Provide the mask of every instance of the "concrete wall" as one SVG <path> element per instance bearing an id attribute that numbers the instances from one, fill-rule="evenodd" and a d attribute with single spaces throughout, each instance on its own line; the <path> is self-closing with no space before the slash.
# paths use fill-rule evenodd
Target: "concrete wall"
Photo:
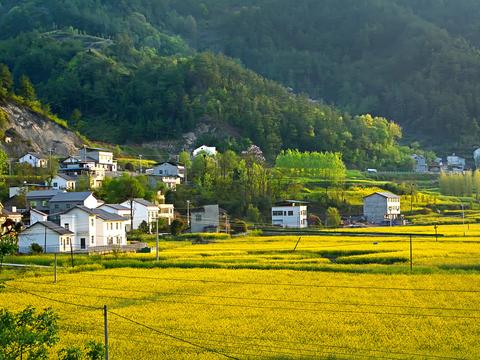
<path id="1" fill-rule="evenodd" d="M 191 213 L 191 232 L 193 233 L 204 232 L 205 227 L 217 227 L 220 225 L 219 218 L 219 205 L 207 205 L 203 207 L 205 211 L 203 212 L 200 211 Z"/>
<path id="2" fill-rule="evenodd" d="M 287 228 L 304 228 L 308 227 L 308 223 L 307 218 L 308 217 L 307 210 L 307 206 L 279 206 L 275 207 L 272 207 L 272 225 L 278 225 Z M 282 213 L 280 216 L 280 212 Z"/>

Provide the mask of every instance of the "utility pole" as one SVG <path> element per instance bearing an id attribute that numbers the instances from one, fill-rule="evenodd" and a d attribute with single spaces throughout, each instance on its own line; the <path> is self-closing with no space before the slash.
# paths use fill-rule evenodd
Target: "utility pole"
<path id="1" fill-rule="evenodd" d="M 463 234 L 464 238 L 466 236 L 465 225 L 465 219 L 464 206 L 462 201 L 461 200 L 462 216 L 463 230 L 464 236 Z"/>
<path id="2" fill-rule="evenodd" d="M 187 226 L 190 227 L 190 200 L 187 200 Z"/>
<path id="3" fill-rule="evenodd" d="M 410 235 L 410 272 L 414 271 L 413 270 L 413 248 L 412 239 L 412 235 Z"/>
<path id="4" fill-rule="evenodd" d="M 105 360 L 109 360 L 109 349 L 108 330 L 108 312 L 107 305 L 104 305 L 103 311 L 104 315 L 104 336 L 105 356 Z"/>
<path id="5" fill-rule="evenodd" d="M 159 217 L 157 213 L 156 224 L 156 260 L 158 263 L 159 259 Z"/>
<path id="6" fill-rule="evenodd" d="M 139 156 L 140 162 L 140 175 L 143 171 L 142 159 L 143 155 L 140 154 Z"/>
<path id="7" fill-rule="evenodd" d="M 74 263 L 73 250 L 73 238 L 70 238 L 70 244 L 71 256 L 71 260 L 72 268 L 74 267 Z"/>
<path id="8" fill-rule="evenodd" d="M 44 224 L 44 252 L 47 253 L 47 228 Z"/>
<path id="9" fill-rule="evenodd" d="M 57 254 L 55 251 L 54 256 L 54 284 L 58 283 L 57 282 Z"/>

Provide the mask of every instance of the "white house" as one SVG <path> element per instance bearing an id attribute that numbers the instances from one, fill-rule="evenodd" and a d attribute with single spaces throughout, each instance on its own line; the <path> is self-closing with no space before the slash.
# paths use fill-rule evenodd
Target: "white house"
<path id="1" fill-rule="evenodd" d="M 400 217 L 401 212 L 400 209 L 400 198 L 399 196 L 389 192 L 376 192 L 368 196 L 364 197 L 364 216 L 369 223 L 376 224 L 382 224 L 387 222 L 391 224 Z"/>
<path id="2" fill-rule="evenodd" d="M 190 230 L 192 233 L 211 232 L 230 232 L 230 227 L 228 215 L 225 210 L 221 209 L 218 205 L 206 205 L 199 208 L 193 209 L 191 212 Z"/>
<path id="3" fill-rule="evenodd" d="M 217 154 L 217 150 L 216 147 L 211 147 L 204 145 L 201 146 L 193 151 L 192 153 L 193 157 L 195 157 L 200 154 L 203 153 L 210 156 L 214 156 Z"/>
<path id="4" fill-rule="evenodd" d="M 151 231 L 153 223 L 155 223 L 158 216 L 159 210 L 158 206 L 144 199 L 134 198 L 136 199 L 124 201 L 121 205 L 130 209 L 133 214 L 133 218 L 131 219 L 131 223 L 134 230 L 138 229 L 141 223 L 145 221 L 149 227 L 149 231 Z"/>
<path id="5" fill-rule="evenodd" d="M 86 148 L 81 149 L 79 153 L 79 158 L 84 160 L 89 159 L 94 160 L 97 168 L 101 168 L 106 171 L 113 172 L 117 172 L 117 163 L 114 159 L 113 153 L 107 149 L 97 148 L 84 147 Z"/>
<path id="6" fill-rule="evenodd" d="M 414 161 L 414 171 L 417 173 L 427 173 L 428 171 L 428 165 L 425 157 L 421 155 L 414 154 L 413 153 L 412 158 Z"/>
<path id="7" fill-rule="evenodd" d="M 30 152 L 19 158 L 18 162 L 21 163 L 26 163 L 36 168 L 43 168 L 47 167 L 47 159 L 38 154 Z"/>
<path id="8" fill-rule="evenodd" d="M 76 206 L 60 216 L 60 222 L 61 226 L 73 232 L 73 249 L 86 250 L 93 247 L 112 245 L 117 245 L 122 246 L 127 244 L 126 235 L 126 225 L 129 220 L 117 214 L 111 213 L 101 209 L 91 209 L 84 206 Z"/>
<path id="9" fill-rule="evenodd" d="M 30 225 L 34 225 L 37 222 L 46 222 L 48 219 L 48 215 L 40 211 L 35 209 L 31 209 L 30 212 Z"/>
<path id="10" fill-rule="evenodd" d="M 447 166 L 449 170 L 456 171 L 463 171 L 465 168 L 466 162 L 464 158 L 457 156 L 454 152 L 451 156 L 447 156 Z"/>
<path id="11" fill-rule="evenodd" d="M 280 226 L 286 228 L 308 228 L 307 202 L 300 201 L 294 200 L 285 200 L 287 201 L 280 202 L 276 204 L 272 208 L 272 225 L 276 226 Z"/>
<path id="12" fill-rule="evenodd" d="M 185 175 L 185 168 L 184 166 L 174 162 L 163 162 L 165 163 L 157 164 L 153 169 L 152 175 L 163 177 L 177 177 L 181 179 L 184 179 Z"/>
<path id="13" fill-rule="evenodd" d="M 98 209 L 99 209 L 112 213 L 119 215 L 123 217 L 128 220 L 127 224 L 126 225 L 126 231 L 130 231 L 130 226 L 131 226 L 130 222 L 131 216 L 131 209 L 127 207 L 120 204 L 103 204 L 98 207 Z"/>
<path id="14" fill-rule="evenodd" d="M 29 253 L 31 245 L 35 243 L 41 246 L 46 253 L 65 252 L 71 251 L 73 232 L 52 222 L 48 221 L 37 221 L 18 235 L 19 253 Z"/>
<path id="15" fill-rule="evenodd" d="M 99 207 L 99 202 L 94 196 L 92 192 L 86 191 L 88 192 L 61 192 L 57 194 L 49 200 L 49 207 L 50 215 L 55 215 L 67 211 L 75 206 L 80 205 L 93 209 Z"/>
<path id="16" fill-rule="evenodd" d="M 74 178 L 71 177 L 65 174 L 59 173 L 52 179 L 50 184 L 47 180 L 45 183 L 47 185 L 51 185 L 52 190 L 53 189 L 60 190 L 75 190 L 76 183 Z"/>

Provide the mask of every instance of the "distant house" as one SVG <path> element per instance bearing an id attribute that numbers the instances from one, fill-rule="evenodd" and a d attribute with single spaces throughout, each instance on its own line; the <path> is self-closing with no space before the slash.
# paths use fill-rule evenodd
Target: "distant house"
<path id="1" fill-rule="evenodd" d="M 35 168 L 43 168 L 47 167 L 48 162 L 46 158 L 39 154 L 33 153 L 34 152 L 30 152 L 19 158 L 18 162 L 21 163 L 26 163 Z"/>
<path id="2" fill-rule="evenodd" d="M 453 152 L 453 154 L 447 157 L 447 166 L 448 170 L 453 171 L 464 171 L 466 163 L 465 159 L 454 154 Z"/>
<path id="3" fill-rule="evenodd" d="M 59 173 L 52 179 L 50 184 L 47 180 L 45 185 L 50 185 L 51 183 L 51 188 L 57 190 L 75 190 L 76 183 L 74 178 L 62 173 Z"/>
<path id="4" fill-rule="evenodd" d="M 90 159 L 94 160 L 96 167 L 104 169 L 106 171 L 113 172 L 117 172 L 117 161 L 114 160 L 113 152 L 112 152 L 107 149 L 86 147 L 79 151 L 79 159 Z"/>
<path id="5" fill-rule="evenodd" d="M 419 173 L 427 173 L 429 169 L 428 168 L 427 162 L 425 157 L 421 155 L 414 154 L 413 153 L 412 158 L 414 161 L 414 172 Z"/>
<path id="6" fill-rule="evenodd" d="M 59 190 L 35 190 L 27 193 L 26 196 L 28 207 L 28 209 L 34 209 L 38 210 L 42 212 L 50 212 L 50 205 L 49 203 L 52 198 L 63 191 Z"/>
<path id="7" fill-rule="evenodd" d="M 165 162 L 155 166 L 153 169 L 152 175 L 163 177 L 177 177 L 181 179 L 184 179 L 185 175 L 185 168 L 184 166 L 174 162 Z"/>
<path id="8" fill-rule="evenodd" d="M 101 209 L 92 209 L 81 205 L 74 207 L 68 211 L 60 215 L 60 223 L 63 228 L 73 231 L 73 249 L 82 250 L 88 250 L 89 248 L 101 246 L 116 245 L 122 246 L 127 244 L 126 237 L 126 231 L 125 227 L 128 221 L 126 218 L 117 214 L 108 212 Z"/>
<path id="9" fill-rule="evenodd" d="M 204 145 L 201 146 L 193 151 L 192 153 L 193 157 L 195 157 L 203 153 L 210 156 L 214 156 L 217 154 L 217 150 L 216 147 L 211 147 Z"/>
<path id="10" fill-rule="evenodd" d="M 170 225 L 174 219 L 175 218 L 174 209 L 174 205 L 172 204 L 160 204 L 158 205 L 159 209 L 159 213 L 158 214 L 159 218 L 163 218 L 167 220 L 168 225 Z"/>
<path id="11" fill-rule="evenodd" d="M 196 209 L 191 210 L 191 233 L 212 232 L 230 232 L 230 225 L 228 215 L 225 210 L 221 209 L 218 205 L 206 205 Z"/>
<path id="12" fill-rule="evenodd" d="M 92 209 L 98 207 L 98 200 L 94 196 L 92 192 L 62 192 L 55 195 L 49 202 L 49 207 L 50 215 L 57 219 L 60 214 L 73 208 L 79 205 L 84 206 Z"/>
<path id="13" fill-rule="evenodd" d="M 134 230 L 138 229 L 142 222 L 146 222 L 149 227 L 149 231 L 151 231 L 153 223 L 155 223 L 158 216 L 159 210 L 158 206 L 144 199 L 136 198 L 135 199 L 126 201 L 120 204 L 127 208 L 132 210 L 133 215 L 133 219 L 131 221 Z"/>
<path id="14" fill-rule="evenodd" d="M 28 253 L 32 244 L 35 243 L 42 246 L 44 252 L 48 253 L 63 252 L 67 252 L 71 251 L 73 233 L 70 231 L 50 221 L 37 221 L 18 235 L 19 253 Z"/>
<path id="15" fill-rule="evenodd" d="M 370 223 L 375 224 L 380 224 L 389 223 L 391 224 L 399 218 L 401 213 L 400 208 L 400 198 L 399 196 L 389 192 L 376 192 L 368 196 L 364 197 L 364 209 L 363 211 L 365 219 Z"/>
<path id="16" fill-rule="evenodd" d="M 105 168 L 101 167 L 98 167 L 95 159 L 87 157 L 82 158 L 78 156 L 71 156 L 61 161 L 60 166 L 59 173 L 67 175 L 76 180 L 77 180 L 79 176 L 85 176 L 89 178 L 91 188 L 97 188 L 101 186 L 105 177 Z"/>
<path id="17" fill-rule="evenodd" d="M 286 200 L 276 204 L 272 208 L 272 225 L 279 226 L 286 228 L 304 228 L 308 227 L 307 202 L 300 201 L 296 200 Z"/>

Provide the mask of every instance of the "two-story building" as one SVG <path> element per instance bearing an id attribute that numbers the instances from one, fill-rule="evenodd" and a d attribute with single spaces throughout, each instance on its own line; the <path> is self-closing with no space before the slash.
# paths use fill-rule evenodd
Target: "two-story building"
<path id="1" fill-rule="evenodd" d="M 49 203 L 52 198 L 63 191 L 59 190 L 35 190 L 29 192 L 26 194 L 27 204 L 27 209 L 34 209 L 38 210 L 42 212 L 50 212 L 50 207 Z"/>
<path id="2" fill-rule="evenodd" d="M 219 207 L 219 205 L 206 205 L 201 207 L 193 209 L 191 212 L 190 230 L 192 233 L 213 232 L 230 232 L 230 227 L 229 218 L 227 212 Z"/>
<path id="3" fill-rule="evenodd" d="M 73 232 L 72 240 L 74 249 L 81 250 L 88 250 L 89 248 L 102 246 L 115 245 L 122 246 L 127 244 L 126 237 L 126 225 L 128 220 L 122 216 L 99 209 L 93 209 L 83 206 L 76 206 L 60 216 L 60 226 Z"/>
<path id="4" fill-rule="evenodd" d="M 159 211 L 159 207 L 156 205 L 144 199 L 136 198 L 132 200 L 125 200 L 121 205 L 131 210 L 133 216 L 131 219 L 131 227 L 134 230 L 138 229 L 140 225 L 144 222 L 148 225 L 150 233 L 152 231 L 152 227 L 154 223 L 156 223 Z"/>
<path id="5" fill-rule="evenodd" d="M 79 151 L 79 159 L 89 159 L 94 160 L 97 168 L 101 168 L 109 172 L 117 172 L 117 161 L 114 160 L 114 156 L 112 152 L 107 149 L 86 147 Z"/>
<path id="6" fill-rule="evenodd" d="M 272 225 L 276 226 L 280 226 L 286 228 L 304 228 L 308 227 L 307 202 L 295 200 L 287 200 L 280 202 L 276 203 L 272 208 L 271 214 L 272 216 Z"/>
<path id="7" fill-rule="evenodd" d="M 18 161 L 20 163 L 25 163 L 35 168 L 46 168 L 48 163 L 47 159 L 41 155 L 32 152 L 28 152 L 28 153 L 21 157 Z"/>
<path id="8" fill-rule="evenodd" d="M 86 191 L 88 192 L 62 192 L 57 194 L 52 198 L 50 199 L 49 204 L 50 217 L 54 220 L 58 219 L 61 213 L 63 213 L 79 205 L 84 206 L 92 209 L 96 208 L 99 204 L 98 200 L 94 196 L 92 192 Z"/>
<path id="9" fill-rule="evenodd" d="M 184 179 L 185 175 L 185 166 L 179 164 L 174 162 L 166 162 L 158 164 L 153 168 L 152 176 L 153 175 L 163 177 L 177 177 L 181 179 Z"/>
<path id="10" fill-rule="evenodd" d="M 426 158 L 422 155 L 413 154 L 412 157 L 412 158 L 414 162 L 414 171 L 417 173 L 427 173 L 429 170 Z"/>
<path id="11" fill-rule="evenodd" d="M 131 221 L 130 223 L 131 215 L 131 209 L 128 207 L 124 206 L 120 204 L 103 204 L 98 207 L 98 208 L 105 211 L 119 215 L 125 218 L 128 222 L 126 225 L 126 230 L 127 232 L 131 230 Z"/>
<path id="12" fill-rule="evenodd" d="M 71 156 L 61 161 L 60 166 L 59 173 L 64 174 L 76 180 L 81 176 L 87 177 L 90 183 L 90 188 L 96 188 L 101 187 L 105 178 L 105 169 L 102 167 L 98 167 L 95 159 L 89 158 L 82 158 L 78 156 Z"/>
<path id="13" fill-rule="evenodd" d="M 379 225 L 384 224 L 389 224 L 391 225 L 397 221 L 400 217 L 401 212 L 400 207 L 400 196 L 385 191 L 383 192 L 376 192 L 368 196 L 364 197 L 364 209 L 363 211 L 365 219 L 370 223 Z"/>

